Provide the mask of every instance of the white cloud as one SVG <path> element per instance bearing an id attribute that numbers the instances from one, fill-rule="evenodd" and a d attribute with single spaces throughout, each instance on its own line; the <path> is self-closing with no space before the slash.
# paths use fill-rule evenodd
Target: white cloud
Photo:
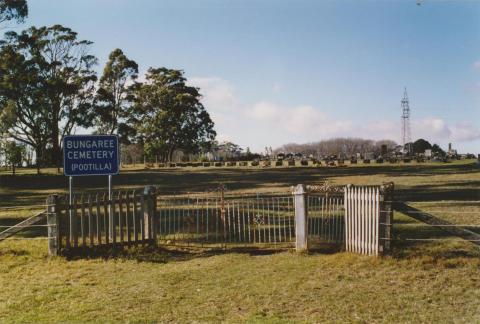
<path id="1" fill-rule="evenodd" d="M 263 123 L 263 127 L 268 127 L 272 133 L 281 133 L 298 136 L 300 135 L 314 137 L 322 137 L 332 135 L 338 132 L 347 130 L 351 127 L 351 123 L 347 121 L 338 121 L 330 120 L 327 115 L 320 110 L 310 105 L 302 105 L 291 107 L 281 106 L 271 102 L 261 101 L 254 104 L 246 109 L 246 117 Z"/>
<path id="2" fill-rule="evenodd" d="M 269 102 L 263 101 L 259 101 L 261 102 L 256 103 L 250 108 L 246 109 L 246 115 L 256 120 L 263 121 L 276 121 L 280 120 L 282 116 L 282 112 L 279 106 Z"/>
<path id="3" fill-rule="evenodd" d="M 208 107 L 217 111 L 223 111 L 231 109 L 236 103 L 236 98 L 233 91 L 233 88 L 227 81 L 217 77 L 209 77 L 207 78 L 195 77 L 188 80 L 188 84 L 196 87 L 200 88 L 200 92 L 203 97 L 203 103 Z"/>
<path id="4" fill-rule="evenodd" d="M 395 122 L 391 120 L 373 119 L 364 124 L 362 123 L 356 128 L 356 132 L 351 136 L 356 137 L 360 137 L 373 139 L 378 140 L 385 139 L 389 139 L 398 141 L 400 129 L 399 122 Z"/>
<path id="5" fill-rule="evenodd" d="M 203 102 L 215 122 L 219 140 L 228 140 L 237 143 L 243 147 L 249 147 L 253 150 L 261 151 L 266 146 L 276 147 L 286 143 L 293 142 L 303 143 L 335 137 L 360 137 L 374 139 L 391 139 L 399 142 L 401 129 L 400 117 L 396 120 L 379 119 L 365 120 L 338 119 L 331 115 L 332 107 L 317 107 L 310 105 L 285 106 L 274 102 L 262 100 L 247 105 L 241 104 L 235 93 L 234 88 L 229 82 L 217 77 L 204 78 L 198 77 L 190 79 L 189 83 L 200 88 Z M 444 119 L 437 117 L 432 117 L 412 121 L 412 139 L 424 138 L 430 141 L 439 143 L 472 141 L 480 139 L 480 129 L 468 123 L 460 123 L 450 126 Z"/>
<path id="6" fill-rule="evenodd" d="M 424 138 L 428 140 L 442 142 L 448 141 L 453 142 L 468 142 L 480 139 L 480 128 L 477 127 L 467 122 L 463 122 L 452 125 L 447 124 L 442 118 L 427 118 L 426 119 L 420 120 L 413 123 L 413 132 L 414 138 Z"/>
<path id="7" fill-rule="evenodd" d="M 211 116 L 216 125 L 217 136 L 217 140 L 222 141 L 234 141 L 238 136 L 230 135 L 229 125 L 234 122 L 235 117 L 239 108 L 237 99 L 234 93 L 233 87 L 224 79 L 217 77 L 193 77 L 188 80 L 188 84 L 199 88 L 199 91 L 202 96 L 202 102 Z"/>
<path id="8" fill-rule="evenodd" d="M 415 138 L 420 138 L 440 140 L 450 139 L 452 134 L 451 130 L 444 120 L 440 118 L 432 118 L 434 117 L 420 120 L 416 120 L 412 122 L 412 136 Z"/>
<path id="9" fill-rule="evenodd" d="M 286 112 L 285 128 L 289 131 L 293 133 L 306 131 L 310 133 L 314 133 L 326 124 L 327 119 L 325 115 L 311 106 L 297 106 L 290 109 Z"/>
<path id="10" fill-rule="evenodd" d="M 455 125 L 451 128 L 451 130 L 452 138 L 456 140 L 457 141 L 472 141 L 480 139 L 480 128 L 476 127 L 469 123 L 459 123 Z"/>
<path id="11" fill-rule="evenodd" d="M 476 69 L 480 69 L 480 60 L 476 61 L 473 63 L 473 68 Z"/>

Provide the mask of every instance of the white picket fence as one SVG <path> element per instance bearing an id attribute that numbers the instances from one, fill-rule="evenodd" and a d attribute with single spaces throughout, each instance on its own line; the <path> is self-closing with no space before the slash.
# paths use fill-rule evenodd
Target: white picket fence
<path id="1" fill-rule="evenodd" d="M 344 193 L 345 211 L 345 226 L 346 250 L 352 252 L 368 255 L 379 255 L 380 213 L 380 193 L 378 187 L 361 187 L 347 186 Z"/>

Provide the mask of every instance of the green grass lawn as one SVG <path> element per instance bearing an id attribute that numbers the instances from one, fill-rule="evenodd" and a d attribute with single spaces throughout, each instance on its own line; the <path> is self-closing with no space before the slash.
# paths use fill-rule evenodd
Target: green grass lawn
<path id="1" fill-rule="evenodd" d="M 431 242 L 394 241 L 392 256 L 376 258 L 344 253 L 318 252 L 300 256 L 291 251 L 226 251 L 143 249 L 128 250 L 108 259 L 96 258 L 68 260 L 62 257 L 47 257 L 46 240 L 40 240 L 46 229 L 39 228 L 7 241 L 0 242 L 0 322 L 273 322 L 480 322 L 480 250 L 478 246 L 444 234 L 437 230 L 407 225 L 417 222 L 396 212 L 394 230 L 399 237 L 418 237 L 426 233 L 443 240 Z M 230 191 L 283 191 L 298 183 L 316 184 L 326 180 L 338 184 L 379 184 L 386 181 L 395 181 L 395 199 L 406 201 L 423 210 L 439 211 L 438 215 L 458 224 L 480 224 L 480 169 L 471 160 L 446 164 L 348 166 L 344 168 L 223 168 L 129 170 L 114 178 L 115 187 L 140 187 L 149 184 L 157 185 L 163 193 L 210 190 L 223 182 Z M 52 170 L 39 176 L 23 169 L 20 175 L 13 177 L 0 172 L 0 207 L 42 204 L 48 194 L 66 191 L 68 179 Z M 106 177 L 76 178 L 77 189 L 100 189 L 106 185 Z M 34 208 L 21 210 L 0 210 L 0 224 L 11 223 L 27 216 Z"/>

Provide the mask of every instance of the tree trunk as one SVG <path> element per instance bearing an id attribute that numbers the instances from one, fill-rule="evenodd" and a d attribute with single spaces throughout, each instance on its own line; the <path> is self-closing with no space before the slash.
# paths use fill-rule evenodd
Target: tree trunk
<path id="1" fill-rule="evenodd" d="M 172 162 L 173 155 L 175 148 L 176 147 L 172 147 L 169 149 L 168 156 L 168 162 Z"/>
<path id="2" fill-rule="evenodd" d="M 59 136 L 59 132 L 58 125 L 53 124 L 52 127 L 51 139 L 52 143 L 52 161 L 57 168 L 57 172 L 60 173 L 60 153 Z"/>
<path id="3" fill-rule="evenodd" d="M 12 163 L 12 175 L 15 175 L 15 171 L 16 171 L 15 167 L 15 163 Z"/>
<path id="4" fill-rule="evenodd" d="M 40 174 L 41 163 L 42 155 L 42 149 L 40 145 L 36 146 L 38 147 L 35 147 L 36 160 L 36 164 L 37 174 Z"/>

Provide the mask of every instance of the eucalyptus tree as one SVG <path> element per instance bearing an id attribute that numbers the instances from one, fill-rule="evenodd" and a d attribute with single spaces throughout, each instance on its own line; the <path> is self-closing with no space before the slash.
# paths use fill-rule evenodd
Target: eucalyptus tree
<path id="1" fill-rule="evenodd" d="M 0 0 L 0 25 L 8 21 L 14 20 L 17 22 L 23 22 L 28 15 L 28 6 L 26 0 Z"/>
<path id="2" fill-rule="evenodd" d="M 17 144 L 15 141 L 6 141 L 4 146 L 5 156 L 5 161 L 7 166 L 10 165 L 12 169 L 12 174 L 15 175 L 16 169 L 17 166 L 21 165 L 25 151 L 25 147 L 26 146 Z"/>
<path id="3" fill-rule="evenodd" d="M 46 159 L 46 152 L 49 136 L 47 107 L 47 103 L 42 92 L 41 79 L 34 62 L 27 59 L 12 46 L 3 44 L 0 50 L 0 132 L 4 138 L 12 138 L 20 142 L 30 146 L 35 150 L 37 171 L 39 173 L 41 167 L 44 163 Z"/>
<path id="4" fill-rule="evenodd" d="M 49 153 L 49 162 L 60 167 L 61 150 L 60 144 L 64 136 L 70 134 L 77 126 L 90 127 L 94 116 L 94 85 L 97 79 L 93 67 L 98 60 L 87 52 L 92 42 L 85 40 L 78 40 L 77 33 L 66 27 L 59 25 L 49 27 L 32 27 L 20 33 L 12 32 L 5 33 L 5 40 L 0 42 L 0 107 L 4 119 L 8 121 L 10 135 L 21 142 L 32 145 L 39 155 L 39 149 Z M 37 158 L 46 156 L 41 153 Z"/>
<path id="5" fill-rule="evenodd" d="M 199 149 L 215 139 L 216 133 L 213 128 L 214 124 L 205 108 L 200 101 L 199 89 L 191 86 L 187 86 L 183 71 L 164 68 L 150 68 L 146 75 L 146 82 L 142 84 L 137 83 L 131 121 L 135 127 L 138 141 L 144 143 L 147 156 L 159 154 L 166 160 L 171 161 L 174 150 L 179 149 L 187 153 L 197 153 Z"/>
<path id="6" fill-rule="evenodd" d="M 126 138 L 121 142 L 127 142 L 129 126 L 125 121 L 129 111 L 131 100 L 131 86 L 137 78 L 138 74 L 138 66 L 136 62 L 127 58 L 120 48 L 118 48 L 110 53 L 108 61 L 105 66 L 99 84 L 96 97 L 97 127 L 97 132 L 111 134 L 120 133 L 121 138 Z"/>

